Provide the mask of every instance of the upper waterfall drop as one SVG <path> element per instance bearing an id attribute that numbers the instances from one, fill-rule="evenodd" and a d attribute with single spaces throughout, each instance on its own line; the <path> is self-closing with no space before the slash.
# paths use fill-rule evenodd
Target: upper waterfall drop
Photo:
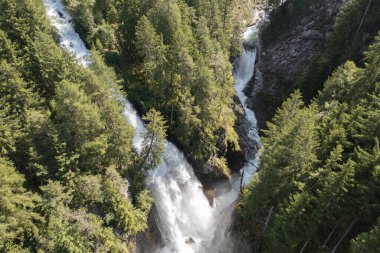
<path id="1" fill-rule="evenodd" d="M 187 161 L 183 153 L 177 149 L 175 145 L 167 141 L 165 142 L 165 151 L 161 163 L 156 169 L 149 172 L 147 179 L 147 185 L 150 190 L 155 202 L 160 220 L 162 236 L 166 246 L 157 252 L 174 252 L 189 253 L 200 252 L 202 248 L 208 247 L 211 243 L 215 228 L 215 217 L 214 210 L 209 204 L 209 202 L 203 192 L 202 186 L 194 174 L 193 169 Z M 71 23 L 71 17 L 59 0 L 45 0 L 46 7 L 48 16 L 52 24 L 57 30 L 61 38 L 60 45 L 74 55 L 80 64 L 86 67 L 91 63 L 90 58 L 90 53 L 83 42 L 75 31 Z M 133 106 L 127 99 L 123 99 L 125 117 L 135 129 L 134 145 L 137 150 L 141 150 L 142 146 L 143 135 L 145 128 L 143 123 Z"/>
<path id="2" fill-rule="evenodd" d="M 235 83 L 234 87 L 238 97 L 244 109 L 247 121 L 249 124 L 248 137 L 256 143 L 260 148 L 261 144 L 255 113 L 248 107 L 248 98 L 245 92 L 245 90 L 254 75 L 257 51 L 257 43 L 259 28 L 266 19 L 266 13 L 263 11 L 256 11 L 254 19 L 255 24 L 246 30 L 243 35 L 243 42 L 244 46 L 240 58 L 236 61 L 237 66 L 234 72 Z M 243 187 L 247 185 L 260 164 L 260 157 L 258 153 L 253 157 L 247 157 L 248 161 L 241 170 L 242 176 L 241 184 Z"/>
<path id="3" fill-rule="evenodd" d="M 60 45 L 71 53 L 78 61 L 82 65 L 86 67 L 90 64 L 89 58 L 91 54 L 89 50 L 86 47 L 85 43 L 81 40 L 80 36 L 76 33 L 71 23 L 72 19 L 70 15 L 59 0 L 44 0 L 48 16 L 52 25 L 56 28 L 61 39 L 60 41 Z"/>
<path id="4" fill-rule="evenodd" d="M 194 174 L 193 169 L 186 159 L 183 153 L 172 143 L 166 141 L 164 154 L 160 164 L 157 168 L 148 172 L 146 184 L 150 190 L 155 202 L 160 223 L 160 232 L 165 246 L 155 251 L 163 253 L 229 252 L 225 243 L 225 236 L 229 226 L 234 204 L 239 194 L 239 177 L 235 176 L 230 183 L 230 190 L 226 190 L 217 195 L 214 207 L 210 206 L 209 201 L 204 194 L 201 184 Z M 49 18 L 52 24 L 57 30 L 61 38 L 60 45 L 74 55 L 80 64 L 87 68 L 91 63 L 91 54 L 72 26 L 71 17 L 59 0 L 44 0 Z M 247 98 L 243 91 L 253 75 L 255 59 L 255 50 L 249 50 L 245 49 L 242 54 L 238 68 L 234 75 L 236 80 L 235 88 L 246 112 L 247 118 L 252 126 L 249 137 L 259 141 L 254 113 L 246 105 Z M 135 136 L 133 142 L 136 150 L 141 150 L 143 143 L 144 124 L 131 103 L 125 98 L 114 98 L 120 100 L 124 106 L 124 116 L 135 129 Z M 249 177 L 244 177 L 244 184 L 249 181 Z M 251 28 L 246 32 L 256 30 Z M 245 36 L 252 36 L 248 32 Z"/>

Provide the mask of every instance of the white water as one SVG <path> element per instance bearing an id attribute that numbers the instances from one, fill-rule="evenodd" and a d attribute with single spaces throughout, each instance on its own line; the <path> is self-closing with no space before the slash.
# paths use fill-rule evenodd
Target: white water
<path id="1" fill-rule="evenodd" d="M 86 47 L 84 43 L 80 38 L 78 34 L 74 30 L 71 21 L 72 19 L 68 12 L 64 8 L 59 0 L 45 0 L 46 10 L 51 23 L 57 30 L 61 38 L 60 41 L 60 45 L 66 49 L 73 54 L 73 56 L 77 59 L 79 63 L 86 67 L 89 63 L 90 52 Z"/>
<path id="2" fill-rule="evenodd" d="M 244 44 L 249 46 L 243 48 L 242 54 L 237 61 L 237 66 L 234 72 L 235 85 L 234 87 L 238 97 L 244 109 L 247 121 L 249 125 L 248 137 L 256 143 L 260 148 L 261 144 L 260 138 L 258 131 L 257 121 L 254 113 L 248 106 L 248 98 L 244 91 L 254 74 L 257 50 L 257 45 L 256 45 L 259 29 L 262 23 L 266 21 L 267 15 L 264 11 L 256 11 L 253 20 L 254 25 L 248 28 L 246 32 L 243 35 Z M 247 157 L 248 162 L 245 165 L 241 170 L 242 176 L 242 185 L 243 187 L 247 185 L 259 166 L 260 162 L 260 157 L 258 152 L 254 157 Z"/>
<path id="3" fill-rule="evenodd" d="M 164 154 L 160 164 L 156 169 L 149 172 L 146 183 L 152 194 L 157 208 L 160 221 L 160 230 L 166 246 L 156 252 L 165 253 L 184 253 L 207 252 L 213 253 L 224 251 L 224 238 L 232 211 L 233 204 L 239 195 L 239 183 L 237 179 L 232 180 L 230 190 L 218 195 L 215 200 L 215 207 L 211 207 L 208 200 L 205 196 L 201 185 L 183 154 L 174 144 L 166 141 Z M 71 23 L 71 18 L 59 0 L 44 0 L 49 18 L 61 37 L 60 45 L 71 53 L 77 59 L 79 63 L 86 67 L 90 64 L 90 53 L 83 42 L 75 31 Z M 247 99 L 242 91 L 253 75 L 255 52 L 244 50 L 237 73 L 235 73 L 236 83 L 235 87 L 242 104 L 245 105 Z M 134 145 L 137 150 L 141 150 L 142 146 L 143 134 L 145 130 L 144 124 L 131 104 L 125 98 L 124 105 L 124 116 L 135 129 Z M 252 126 L 250 137 L 260 142 L 257 134 L 256 120 L 253 112 L 244 106 L 248 119 Z M 248 163 L 246 170 L 246 175 L 251 175 L 253 171 Z M 248 181 L 248 176 L 244 176 L 244 182 Z"/>

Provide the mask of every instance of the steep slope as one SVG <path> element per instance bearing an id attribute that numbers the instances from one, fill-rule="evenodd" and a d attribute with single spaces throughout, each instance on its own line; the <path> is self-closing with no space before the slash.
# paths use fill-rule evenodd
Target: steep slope
<path id="1" fill-rule="evenodd" d="M 244 192 L 238 211 L 240 218 L 239 226 L 251 241 L 255 252 L 378 252 L 380 247 L 380 239 L 378 231 L 380 180 L 379 174 L 380 162 L 380 150 L 379 146 L 380 126 L 380 34 L 365 55 L 365 67 L 361 68 L 349 61 L 337 68 L 324 84 L 324 88 L 313 103 L 306 105 L 302 102 L 301 94 L 298 90 L 284 103 L 270 122 L 262 140 L 263 144 L 260 169 Z"/>
<path id="2" fill-rule="evenodd" d="M 129 187 L 138 181 L 127 182 L 123 176 L 134 167 L 137 156 L 132 147 L 133 129 L 122 116 L 123 109 L 114 97 L 120 89 L 115 78 L 115 73 L 105 66 L 99 55 L 94 54 L 87 69 L 79 65 L 73 56 L 59 47 L 58 42 L 65 43 L 51 26 L 46 15 L 46 9 L 43 1 L 25 0 L 6 0 L 0 2 L 0 56 L 0 252 L 91 252 L 98 251 L 129 252 L 129 247 L 133 247 L 135 235 L 147 228 L 147 213 L 150 208 L 150 197 L 146 190 L 133 194 L 128 194 Z M 65 14 L 49 9 L 49 14 L 55 14 L 54 22 L 61 25 Z M 67 32 L 64 36 L 74 36 L 73 32 L 66 26 L 63 30 Z M 59 2 L 52 0 L 45 2 L 56 7 Z M 81 44 L 74 45 L 67 42 L 68 47 L 81 48 Z"/>
<path id="3" fill-rule="evenodd" d="M 322 87 L 324 81 L 336 67 L 350 59 L 362 64 L 361 59 L 365 50 L 371 42 L 380 26 L 380 5 L 378 1 L 364 0 L 344 0 L 330 1 L 324 0 L 320 1 L 308 0 L 289 0 L 271 14 L 269 24 L 262 32 L 262 45 L 258 59 L 258 66 L 254 83 L 254 97 L 250 100 L 258 119 L 258 124 L 261 129 L 265 128 L 265 122 L 273 116 L 275 110 L 292 91 L 297 88 L 301 89 L 305 101 L 310 101 Z"/>

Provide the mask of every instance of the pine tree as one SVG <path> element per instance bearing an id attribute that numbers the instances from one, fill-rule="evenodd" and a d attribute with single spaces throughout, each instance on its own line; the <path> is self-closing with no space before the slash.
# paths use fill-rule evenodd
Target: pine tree
<path id="1" fill-rule="evenodd" d="M 160 161 L 164 151 L 165 146 L 166 128 L 167 130 L 166 122 L 163 118 L 160 112 L 156 111 L 155 109 L 151 109 L 147 114 L 143 116 L 143 120 L 147 122 L 146 131 L 144 135 L 143 150 L 141 153 L 141 159 L 140 164 L 146 168 L 151 169 L 158 165 Z"/>
<path id="2" fill-rule="evenodd" d="M 105 66 L 102 58 L 95 54 L 89 70 L 79 66 L 73 57 L 57 45 L 58 39 L 45 14 L 46 10 L 42 1 L 22 0 L 23 1 L 7 0 L 1 2 L 0 6 L 6 10 L 0 14 L 0 168 L 0 251 L 9 252 L 95 252 L 128 252 L 126 241 L 119 238 L 123 235 L 129 235 L 131 245 L 136 233 L 146 229 L 149 210 L 152 201 L 148 193 L 142 189 L 132 200 L 127 196 L 128 186 L 121 177 L 120 172 L 128 171 L 135 155 L 132 148 L 133 129 L 123 118 L 123 109 L 119 101 L 123 95 L 115 73 Z M 89 35 L 89 41 L 112 31 L 115 27 L 92 18 L 92 8 L 95 1 L 74 1 L 66 0 L 70 12 L 76 8 L 87 8 L 78 10 L 84 17 L 73 17 L 84 21 L 83 26 L 91 33 L 92 28 L 99 33 Z M 107 181 L 110 188 L 104 186 Z M 109 218 L 115 213 L 115 218 Z"/>
<path id="3" fill-rule="evenodd" d="M 95 169 L 100 166 L 106 152 L 107 146 L 107 137 L 104 132 L 105 127 L 98 109 L 90 100 L 84 92 L 78 88 L 78 85 L 65 81 L 59 85 L 56 93 L 55 106 L 55 112 L 54 121 L 61 138 L 67 145 L 67 153 L 75 153 L 79 154 L 79 164 L 85 167 Z"/>
<path id="4" fill-rule="evenodd" d="M 240 203 L 242 222 L 246 223 L 251 221 L 255 225 L 244 230 L 253 237 L 257 249 L 272 252 L 344 252 L 348 250 L 351 239 L 351 252 L 371 252 L 377 248 L 376 229 L 379 213 L 379 206 L 377 202 L 379 189 L 378 169 L 379 165 L 379 109 L 378 40 L 377 38 L 366 54 L 367 62 L 363 68 L 356 67 L 354 63 L 348 62 L 338 68 L 326 82 L 325 87 L 320 93 L 318 98 L 319 108 L 314 103 L 303 109 L 301 100 L 293 99 L 286 101 L 268 126 L 263 139 L 264 148 L 261 163 L 261 169 L 246 190 Z M 318 123 L 318 128 L 313 124 Z"/>
<path id="5" fill-rule="evenodd" d="M 369 232 L 365 232 L 360 234 L 354 239 L 351 242 L 351 248 L 350 252 L 355 253 L 359 253 L 359 252 L 363 253 L 378 252 L 380 249 L 380 238 L 379 223 L 379 219 L 376 224 L 374 226 Z"/>
<path id="6" fill-rule="evenodd" d="M 301 204 L 307 199 L 307 195 L 303 196 L 302 193 L 314 172 L 313 165 L 317 162 L 316 153 L 317 144 L 316 139 L 316 107 L 302 108 L 303 103 L 299 92 L 297 92 L 288 99 L 278 111 L 272 122 L 268 124 L 267 137 L 262 139 L 264 147 L 262 155 L 262 165 L 260 170 L 254 177 L 243 197 L 241 204 L 242 217 L 246 224 L 253 223 L 255 224 L 267 217 L 267 213 L 273 206 L 276 212 L 280 212 L 292 208 L 296 208 L 294 203 Z M 283 241 L 279 241 L 285 236 L 279 231 L 276 232 L 272 230 L 269 242 L 274 241 L 270 245 L 276 250 L 280 250 Z M 252 228 L 249 232 L 257 239 L 261 237 L 263 228 L 258 224 L 257 228 Z"/>
<path id="7" fill-rule="evenodd" d="M 150 96 L 153 101 L 151 103 L 155 104 L 160 102 L 164 100 L 163 93 L 166 89 L 163 80 L 165 80 L 164 64 L 166 63 L 165 52 L 165 48 L 163 44 L 162 39 L 156 32 L 151 23 L 147 17 L 143 16 L 136 27 L 136 47 L 138 51 L 138 55 L 141 57 L 143 62 L 141 68 Z"/>
<path id="8" fill-rule="evenodd" d="M 16 171 L 12 163 L 7 159 L 2 156 L 0 158 L 0 250 L 4 252 L 28 252 L 37 246 L 37 241 L 40 233 L 39 229 L 39 225 L 42 221 L 41 217 L 35 210 L 36 205 L 40 201 L 39 197 L 31 192 L 26 190 L 23 186 L 25 180 L 21 174 Z"/>

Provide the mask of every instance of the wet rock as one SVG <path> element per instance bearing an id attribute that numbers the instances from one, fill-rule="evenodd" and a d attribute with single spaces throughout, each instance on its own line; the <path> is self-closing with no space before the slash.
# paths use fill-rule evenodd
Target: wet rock
<path id="1" fill-rule="evenodd" d="M 204 191 L 205 195 L 207 198 L 211 207 L 213 207 L 215 204 L 216 190 L 212 189 L 209 189 Z"/>
<path id="2" fill-rule="evenodd" d="M 148 218 L 148 228 L 149 229 L 144 232 L 138 234 L 136 238 L 136 251 L 132 251 L 130 252 L 149 253 L 154 252 L 158 249 L 164 246 L 164 241 L 161 233 L 160 228 L 161 225 L 158 217 L 158 213 L 157 209 L 155 205 L 153 205 Z"/>
<path id="3" fill-rule="evenodd" d="M 191 237 L 190 237 L 186 239 L 185 243 L 191 244 L 189 243 L 195 243 L 194 239 Z"/>
<path id="4" fill-rule="evenodd" d="M 246 150 L 249 149 L 250 144 L 249 143 L 250 141 L 248 137 L 249 126 L 246 117 L 243 107 L 237 97 L 234 97 L 233 109 L 237 118 L 235 125 L 235 130 L 239 137 L 239 145 L 241 149 L 240 151 L 234 151 L 236 152 L 230 151 L 227 155 L 227 159 L 229 164 L 232 171 L 239 171 L 244 164 L 246 160 Z"/>
<path id="5" fill-rule="evenodd" d="M 57 11 L 59 16 L 60 16 L 61 19 L 65 18 L 64 17 L 63 13 L 59 11 Z"/>

